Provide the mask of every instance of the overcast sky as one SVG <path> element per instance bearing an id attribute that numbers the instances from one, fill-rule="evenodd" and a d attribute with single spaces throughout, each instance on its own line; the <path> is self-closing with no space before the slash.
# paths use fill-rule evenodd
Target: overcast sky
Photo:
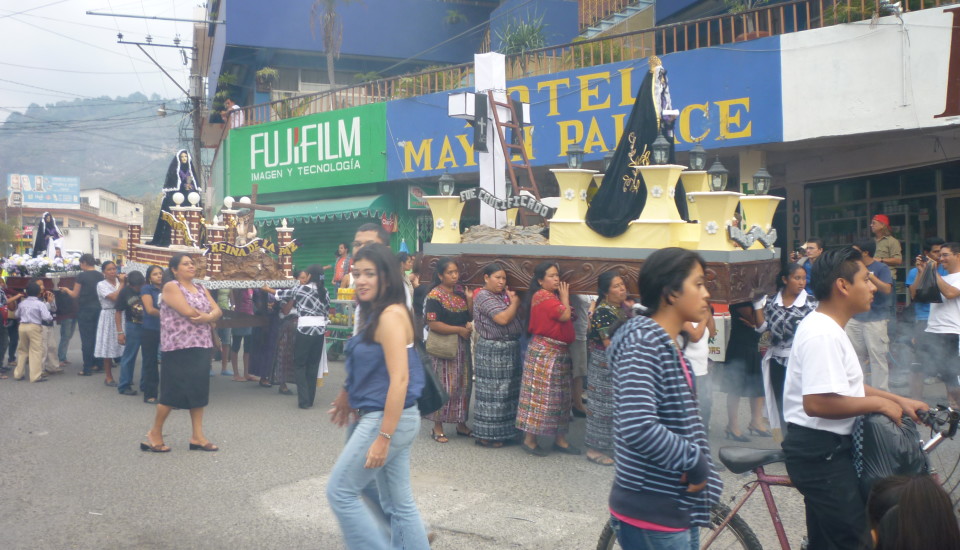
<path id="1" fill-rule="evenodd" d="M 42 105 L 79 98 L 108 96 L 112 98 L 140 92 L 149 97 L 155 93 L 165 98 L 184 99 L 184 94 L 136 46 L 117 44 L 117 33 L 122 31 L 124 41 L 146 42 L 147 35 L 152 36 L 154 43 L 171 44 L 178 32 L 185 45 L 192 45 L 192 23 L 86 15 L 87 11 L 116 14 L 193 19 L 196 8 L 204 3 L 197 0 L 0 0 L 0 121 L 5 120 L 11 110 L 21 112 L 33 102 Z M 188 72 L 178 48 L 144 47 L 184 88 L 188 89 Z"/>

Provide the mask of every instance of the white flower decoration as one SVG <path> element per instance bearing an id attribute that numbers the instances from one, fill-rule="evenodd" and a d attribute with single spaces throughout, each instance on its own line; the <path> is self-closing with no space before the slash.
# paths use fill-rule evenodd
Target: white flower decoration
<path id="1" fill-rule="evenodd" d="M 454 220 L 450 222 L 450 225 L 451 229 L 458 229 L 458 221 L 456 220 Z"/>
<path id="2" fill-rule="evenodd" d="M 687 197 L 688 202 L 691 203 L 696 203 L 695 196 L 688 194 Z"/>
<path id="3" fill-rule="evenodd" d="M 575 196 L 575 193 L 573 189 L 569 188 L 564 192 L 564 197 L 568 200 L 574 200 Z"/>
<path id="4" fill-rule="evenodd" d="M 669 190 L 668 194 L 671 199 L 675 198 L 676 190 L 673 186 Z"/>
<path id="5" fill-rule="evenodd" d="M 443 229 L 444 225 L 444 224 L 443 220 L 438 218 L 435 222 L 435 227 L 438 229 Z"/>
<path id="6" fill-rule="evenodd" d="M 663 188 L 660 186 L 653 186 L 650 191 L 650 193 L 654 198 L 658 198 L 662 197 L 663 193 Z"/>
<path id="7" fill-rule="evenodd" d="M 717 233 L 719 229 L 718 224 L 714 221 L 708 221 L 706 224 L 705 229 L 708 234 L 712 235 Z"/>
<path id="8" fill-rule="evenodd" d="M 587 191 L 588 190 L 584 189 L 580 191 L 580 200 L 585 201 L 587 200 Z"/>

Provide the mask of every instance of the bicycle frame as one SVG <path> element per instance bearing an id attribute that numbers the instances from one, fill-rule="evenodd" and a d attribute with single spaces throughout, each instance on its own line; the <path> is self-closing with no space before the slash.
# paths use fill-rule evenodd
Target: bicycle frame
<path id="1" fill-rule="evenodd" d="M 756 478 L 744 485 L 748 492 L 740 499 L 721 523 L 712 533 L 710 537 L 701 545 L 701 549 L 709 548 L 712 543 L 729 523 L 730 519 L 734 517 L 759 487 L 762 493 L 776 533 L 782 549 L 791 550 L 771 489 L 772 486 L 789 487 L 794 487 L 789 477 L 782 475 L 767 475 L 762 465 L 753 470 Z"/>

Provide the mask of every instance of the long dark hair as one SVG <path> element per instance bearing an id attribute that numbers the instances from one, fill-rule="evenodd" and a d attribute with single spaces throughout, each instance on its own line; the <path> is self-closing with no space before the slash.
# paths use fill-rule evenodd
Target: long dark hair
<path id="1" fill-rule="evenodd" d="M 644 315 L 651 316 L 657 312 L 664 301 L 671 305 L 674 295 L 682 292 L 684 282 L 690 274 L 696 264 L 706 271 L 706 264 L 699 254 L 693 251 L 675 247 L 668 247 L 656 251 L 645 260 L 642 266 L 638 282 L 641 304 L 645 307 Z"/>
<path id="2" fill-rule="evenodd" d="M 317 296 L 321 303 L 325 305 L 329 305 L 329 296 L 325 284 L 322 265 L 317 264 L 313 264 L 302 271 L 310 275 L 310 281 L 308 282 L 315 284 L 316 288 Z"/>
<path id="3" fill-rule="evenodd" d="M 542 288 L 540 281 L 545 278 L 547 271 L 552 267 L 556 267 L 559 273 L 559 265 L 555 261 L 547 260 L 540 263 L 536 266 L 527 291 L 520 306 L 521 317 L 529 334 L 529 318 L 533 296 Z"/>
<path id="4" fill-rule="evenodd" d="M 406 311 L 406 297 L 402 277 L 396 257 L 390 249 L 384 245 L 378 244 L 371 244 L 363 247 L 353 256 L 354 265 L 361 260 L 367 260 L 374 264 L 377 274 L 377 295 L 371 303 L 361 303 L 359 312 L 360 318 L 360 326 L 366 341 L 373 341 L 382 312 L 389 306 L 395 304 L 403 305 Z M 414 321 L 410 316 L 411 327 Z"/>
<path id="5" fill-rule="evenodd" d="M 876 550 L 908 550 L 920 548 L 960 548 L 960 528 L 953 513 L 950 497 L 933 478 L 927 475 L 913 477 L 893 476 L 879 481 L 874 485 L 868 498 L 867 509 L 869 528 L 877 532 Z"/>
<path id="6" fill-rule="evenodd" d="M 107 268 L 111 265 L 116 265 L 115 262 L 109 260 L 102 263 L 100 269 L 101 267 L 101 272 L 105 272 Z"/>
<path id="7" fill-rule="evenodd" d="M 492 275 L 499 271 L 505 271 L 505 269 L 499 262 L 494 262 L 489 264 L 482 270 L 482 274 L 484 277 Z"/>

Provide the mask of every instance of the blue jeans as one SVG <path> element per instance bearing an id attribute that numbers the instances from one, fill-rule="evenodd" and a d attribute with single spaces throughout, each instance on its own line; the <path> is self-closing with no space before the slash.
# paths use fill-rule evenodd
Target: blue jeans
<path id="1" fill-rule="evenodd" d="M 653 531 L 636 527 L 623 522 L 611 516 L 611 523 L 616 533 L 618 541 L 624 550 L 698 550 L 700 546 L 698 527 L 693 527 L 688 530 L 673 533 Z"/>
<path id="2" fill-rule="evenodd" d="M 347 546 L 352 550 L 385 550 L 389 549 L 428 550 L 429 545 L 410 485 L 410 448 L 419 430 L 421 417 L 415 404 L 404 410 L 390 443 L 386 462 L 383 467 L 375 469 L 364 468 L 367 452 L 379 435 L 383 412 L 370 412 L 361 417 L 331 472 L 326 492 L 328 501 L 337 518 Z M 376 481 L 383 510 L 391 518 L 390 535 L 370 526 L 376 525 L 374 517 L 361 498 L 362 492 L 372 481 Z"/>
<path id="3" fill-rule="evenodd" d="M 119 381 L 117 389 L 121 392 L 131 389 L 136 362 L 141 343 L 142 324 L 137 324 L 129 322 L 124 322 L 124 329 L 126 341 L 123 354 L 120 361 L 120 372 Z"/>
<path id="4" fill-rule="evenodd" d="M 77 324 L 76 318 L 72 318 L 68 319 L 62 319 L 60 322 L 60 339 L 58 349 L 58 357 L 60 362 L 65 362 L 67 359 L 67 353 L 70 342 L 75 332 Z"/>

